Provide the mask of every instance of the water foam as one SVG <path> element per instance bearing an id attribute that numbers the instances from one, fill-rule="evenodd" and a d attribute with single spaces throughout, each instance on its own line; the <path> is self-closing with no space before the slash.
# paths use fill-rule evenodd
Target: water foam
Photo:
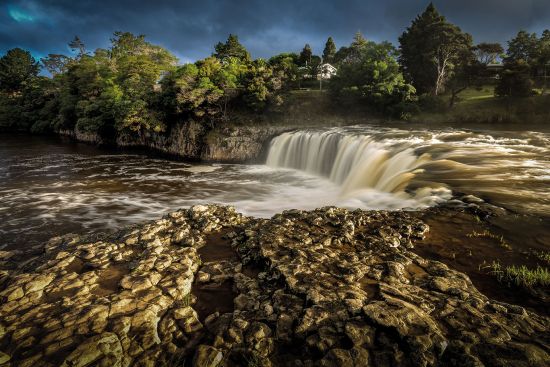
<path id="1" fill-rule="evenodd" d="M 317 132 L 313 131 L 299 131 L 281 134 L 272 141 L 266 163 L 269 167 L 295 169 L 328 179 L 340 187 L 339 196 L 342 201 L 377 202 L 376 207 L 407 207 L 416 208 L 432 205 L 450 197 L 450 191 L 442 187 L 422 187 L 413 192 L 407 189 L 410 183 L 425 164 L 432 162 L 428 154 L 417 155 L 411 147 L 402 144 L 398 147 L 377 141 L 368 135 L 348 135 L 335 131 Z M 396 200 L 401 203 L 396 205 Z"/>

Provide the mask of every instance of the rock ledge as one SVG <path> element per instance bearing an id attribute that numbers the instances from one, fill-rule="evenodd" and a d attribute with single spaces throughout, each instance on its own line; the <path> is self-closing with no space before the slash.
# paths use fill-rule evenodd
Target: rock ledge
<path id="1" fill-rule="evenodd" d="M 519 307 L 490 300 L 478 292 L 467 276 L 439 262 L 426 260 L 410 251 L 415 241 L 423 237 L 429 228 L 413 215 L 404 212 L 352 211 L 330 207 L 307 212 L 294 210 L 279 214 L 268 220 L 245 217 L 230 207 L 208 205 L 174 212 L 159 220 L 108 235 L 85 236 L 67 235 L 54 238 L 43 246 L 41 255 L 23 260 L 20 253 L 2 252 L 0 258 L 0 366 L 255 366 L 546 366 L 550 358 L 550 320 Z"/>

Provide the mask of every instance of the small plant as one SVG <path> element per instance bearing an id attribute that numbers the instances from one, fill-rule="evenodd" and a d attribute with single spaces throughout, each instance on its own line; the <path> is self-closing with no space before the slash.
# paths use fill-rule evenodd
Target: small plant
<path id="1" fill-rule="evenodd" d="M 550 264 L 550 252 L 540 251 L 542 252 L 535 252 L 535 256 L 539 259 L 549 264 Z"/>
<path id="2" fill-rule="evenodd" d="M 511 245 L 507 242 L 506 241 L 503 236 L 499 236 L 487 230 L 486 230 L 482 232 L 478 232 L 474 230 L 471 233 L 467 234 L 467 237 L 472 238 L 488 238 L 496 240 L 500 246 L 508 250 L 512 249 Z"/>
<path id="3" fill-rule="evenodd" d="M 489 272 L 495 276 L 499 282 L 511 284 L 522 287 L 531 289 L 539 286 L 546 287 L 550 286 L 550 271 L 546 268 L 538 266 L 534 269 L 528 269 L 525 265 L 517 266 L 510 266 L 502 267 L 498 261 L 494 262 L 488 266 L 492 270 Z"/>

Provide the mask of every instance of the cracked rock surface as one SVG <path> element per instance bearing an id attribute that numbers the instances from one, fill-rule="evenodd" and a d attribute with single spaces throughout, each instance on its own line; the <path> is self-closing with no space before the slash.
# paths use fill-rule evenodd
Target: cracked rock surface
<path id="1" fill-rule="evenodd" d="M 412 253 L 409 249 L 430 229 L 412 213 L 373 211 L 351 211 L 331 207 L 310 211 L 286 211 L 268 220 L 245 217 L 230 207 L 208 205 L 174 212 L 159 220 L 108 235 L 66 235 L 51 239 L 31 258 L 23 258 L 21 251 L 2 252 L 0 259 L 0 366 L 361 366 L 546 366 L 550 358 L 550 320 L 519 307 L 488 299 L 477 290 L 466 275 Z"/>

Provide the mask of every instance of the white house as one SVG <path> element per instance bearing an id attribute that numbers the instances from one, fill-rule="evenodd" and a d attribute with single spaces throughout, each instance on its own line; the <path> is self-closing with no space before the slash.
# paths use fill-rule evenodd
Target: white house
<path id="1" fill-rule="evenodd" d="M 323 63 L 325 64 L 321 64 L 318 68 L 318 72 L 317 79 L 321 79 L 326 80 L 331 79 L 332 76 L 336 75 L 337 71 L 336 67 L 328 63 Z"/>

